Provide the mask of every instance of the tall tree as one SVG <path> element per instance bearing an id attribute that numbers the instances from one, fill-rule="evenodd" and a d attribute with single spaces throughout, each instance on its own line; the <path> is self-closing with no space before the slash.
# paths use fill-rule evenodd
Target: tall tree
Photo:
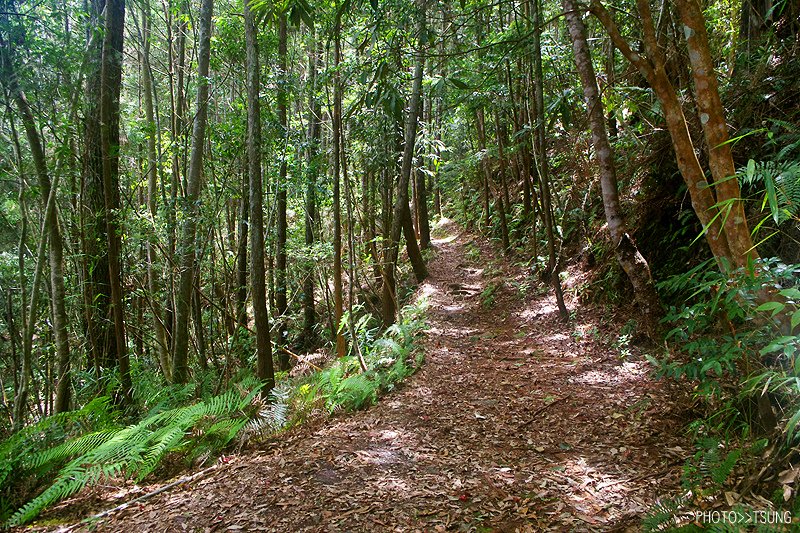
<path id="1" fill-rule="evenodd" d="M 195 279 L 196 233 L 199 210 L 200 194 L 202 190 L 202 180 L 206 122 L 208 113 L 211 22 L 213 9 L 213 0 L 202 0 L 199 22 L 198 45 L 197 108 L 193 125 L 191 154 L 188 173 L 185 201 L 185 209 L 178 246 L 179 276 L 179 285 L 176 297 L 176 319 L 174 335 L 173 364 L 173 382 L 184 383 L 188 380 L 188 361 L 189 325 L 193 284 Z"/>
<path id="2" fill-rule="evenodd" d="M 547 154 L 546 128 L 543 89 L 544 79 L 542 63 L 541 44 L 542 18 L 540 0 L 531 0 L 531 10 L 533 14 L 533 62 L 535 89 L 534 93 L 536 116 L 534 143 L 534 151 L 539 178 L 542 207 L 542 216 L 547 237 L 548 255 L 548 273 L 549 281 L 553 286 L 561 319 L 566 321 L 569 317 L 564 301 L 559 272 L 557 272 L 559 262 L 555 248 L 555 235 L 553 217 L 552 197 L 550 185 L 549 166 Z"/>
<path id="3" fill-rule="evenodd" d="M 141 47 L 142 69 L 142 88 L 147 128 L 147 204 L 154 230 L 158 219 L 158 203 L 159 165 L 158 148 L 160 141 L 155 116 L 153 73 L 151 63 L 151 42 L 152 38 L 151 25 L 152 14 L 149 0 L 143 0 L 141 8 Z M 145 245 L 147 262 L 147 280 L 150 297 L 154 331 L 159 363 L 166 380 L 171 380 L 172 370 L 166 329 L 163 320 L 160 296 L 161 292 L 160 258 L 157 252 L 157 231 L 152 231 Z"/>
<path id="4" fill-rule="evenodd" d="M 733 166 L 727 141 L 728 135 L 719 99 L 716 76 L 708 60 L 708 42 L 702 12 L 681 1 L 679 6 L 686 29 L 687 40 L 692 58 L 696 98 L 702 110 L 700 120 L 704 125 L 710 161 L 714 161 L 711 168 L 713 181 L 709 182 L 700 161 L 676 90 L 666 71 L 664 53 L 659 45 L 650 6 L 648 0 L 637 0 L 645 53 L 634 51 L 623 37 L 612 15 L 599 0 L 592 0 L 590 9 L 607 30 L 616 48 L 640 71 L 661 103 L 667 127 L 671 137 L 679 169 L 688 188 L 693 208 L 703 226 L 708 244 L 720 268 L 724 270 L 744 266 L 757 257 L 743 212 L 737 179 L 729 179 L 732 174 L 725 175 Z"/>
<path id="5" fill-rule="evenodd" d="M 105 8 L 105 21 L 101 73 L 100 110 L 100 128 L 103 192 L 104 196 L 110 284 L 110 299 L 114 327 L 114 331 L 123 397 L 129 402 L 132 387 L 125 329 L 124 306 L 122 293 L 121 250 L 121 233 L 118 220 L 120 215 L 119 166 L 120 134 L 120 99 L 122 83 L 123 46 L 125 7 L 124 0 L 107 0 Z"/>
<path id="6" fill-rule="evenodd" d="M 288 97 L 287 32 L 287 14 L 283 10 L 278 16 L 278 65 L 279 73 L 277 103 L 277 110 L 281 133 L 280 138 L 280 157 L 279 174 L 276 189 L 277 217 L 275 291 L 276 310 L 278 315 L 278 337 L 277 342 L 279 346 L 285 346 L 288 340 L 287 313 L 288 306 L 287 301 L 287 183 L 288 132 L 289 128 L 287 111 Z M 284 351 L 280 351 L 278 358 L 280 370 L 289 370 L 289 355 Z"/>
<path id="7" fill-rule="evenodd" d="M 646 327 L 652 332 L 660 317 L 659 301 L 648 263 L 639 251 L 631 237 L 619 203 L 616 169 L 613 150 L 609 141 L 599 88 L 586 37 L 586 32 L 576 0 L 562 0 L 567 26 L 573 45 L 575 63 L 582 83 L 594 148 L 594 154 L 599 170 L 604 210 L 609 232 L 618 262 L 628 277 L 633 287 L 635 296 L 646 322 Z"/>
<path id="8" fill-rule="evenodd" d="M 334 301 L 333 324 L 335 329 L 336 353 L 338 357 L 343 357 L 346 352 L 346 342 L 341 322 L 343 314 L 342 249 L 341 197 L 340 190 L 342 128 L 342 94 L 343 90 L 340 71 L 341 53 L 341 41 L 342 17 L 346 4 L 336 5 L 336 11 L 334 25 L 334 95 L 332 123 L 333 127 L 332 151 L 333 165 L 333 233 L 334 262 L 333 269 Z"/>
<path id="9" fill-rule="evenodd" d="M 426 0 L 418 0 L 417 29 L 417 41 L 416 60 L 413 77 L 412 88 L 406 117 L 400 175 L 397 184 L 397 193 L 393 210 L 390 242 L 388 252 L 388 259 L 383 267 L 393 270 L 396 268 L 401 232 L 405 238 L 407 252 L 417 280 L 421 283 L 427 276 L 427 270 L 416 239 L 411 216 L 408 191 L 412 170 L 422 90 L 422 81 L 425 61 L 426 27 Z M 384 301 L 384 323 L 389 318 L 387 310 L 387 305 L 391 306 L 392 316 L 396 311 L 396 288 L 394 284 L 394 273 L 384 276 L 384 283 L 388 281 L 393 284 L 388 287 L 390 302 Z"/>
<path id="10" fill-rule="evenodd" d="M 305 211 L 304 230 L 305 244 L 310 253 L 315 241 L 315 225 L 317 216 L 316 193 L 320 170 L 321 112 L 318 96 L 318 77 L 317 73 L 321 56 L 316 39 L 312 39 L 309 49 L 308 83 L 310 87 L 308 99 L 308 133 L 307 168 L 305 198 Z M 316 321 L 315 299 L 314 266 L 311 262 L 308 269 L 304 272 L 303 293 L 303 305 L 304 311 L 303 334 L 304 343 L 308 348 L 312 345 L 315 334 L 314 330 Z"/>
<path id="11" fill-rule="evenodd" d="M 47 204 L 53 187 L 47 163 L 44 146 L 35 118 L 25 94 L 19 86 L 15 64 L 14 37 L 6 34 L 0 43 L 0 66 L 3 84 L 11 98 L 15 103 L 26 134 L 41 192 L 42 210 L 46 215 L 44 223 L 47 230 L 51 289 L 52 293 L 51 306 L 58 370 L 57 394 L 54 408 L 56 413 L 64 412 L 69 409 L 71 384 L 70 375 L 70 350 L 68 336 L 64 278 L 63 243 L 56 202 L 48 211 Z M 7 6 L 9 12 L 3 15 L 4 30 L 10 33 L 9 15 L 16 12 L 16 7 L 12 1 Z"/>
<path id="12" fill-rule="evenodd" d="M 248 0 L 244 0 L 244 8 L 247 63 L 247 153 L 250 190 L 250 221 L 252 226 L 250 231 L 251 287 L 254 319 L 256 331 L 257 375 L 265 384 L 263 391 L 264 396 L 274 387 L 274 374 L 270 333 L 270 324 L 267 306 L 265 274 L 262 175 L 261 170 L 261 121 L 259 95 L 260 87 L 259 51 L 255 19 Z"/>
<path id="13" fill-rule="evenodd" d="M 102 69 L 105 39 L 103 16 L 106 0 L 92 0 L 89 6 L 89 33 L 84 126 L 84 144 L 81 199 L 82 206 L 81 231 L 84 262 L 84 305 L 87 339 L 91 356 L 91 364 L 99 374 L 100 368 L 110 368 L 116 365 L 119 350 L 116 333 L 111 326 L 115 324 L 111 307 L 111 287 L 107 219 L 104 183 L 103 152 L 101 134 Z"/>

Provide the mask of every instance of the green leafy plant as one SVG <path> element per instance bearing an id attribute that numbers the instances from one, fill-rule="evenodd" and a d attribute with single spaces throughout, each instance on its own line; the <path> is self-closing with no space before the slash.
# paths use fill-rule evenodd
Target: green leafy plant
<path id="1" fill-rule="evenodd" d="M 367 314 L 355 321 L 356 340 L 361 343 L 358 347 L 367 369 L 363 370 L 357 356 L 353 355 L 338 359 L 325 369 L 310 376 L 305 383 L 298 384 L 295 399 L 306 405 L 316 405 L 320 397 L 327 412 L 356 410 L 373 404 L 382 392 L 390 391 L 401 381 L 413 373 L 422 361 L 419 357 L 411 360 L 419 336 L 425 329 L 424 313 L 428 302 L 421 301 L 416 304 L 404 307 L 401 311 L 399 321 L 391 326 L 378 338 L 374 338 L 378 328 L 369 326 L 375 321 Z M 307 409 L 299 408 L 302 413 Z"/>
<path id="2" fill-rule="evenodd" d="M 108 411 L 111 405 L 108 398 L 99 399 L 77 413 L 67 416 L 57 415 L 41 421 L 3 444 L 2 452 L 3 462 L 0 471 L 6 473 L 2 480 L 9 481 L 8 470 L 10 463 L 15 470 L 42 477 L 56 471 L 54 480 L 38 495 L 15 512 L 6 522 L 6 526 L 17 526 L 29 522 L 48 506 L 106 478 L 124 477 L 141 480 L 154 470 L 168 453 L 180 452 L 192 458 L 223 448 L 232 440 L 249 419 L 256 403 L 260 384 L 249 390 L 233 390 L 191 405 L 165 410 L 149 416 L 137 423 L 123 427 L 112 426 L 80 434 L 61 443 L 44 448 L 36 446 L 39 434 L 64 420 L 79 420 L 94 412 L 107 420 L 113 418 Z"/>
<path id="3" fill-rule="evenodd" d="M 757 162 L 750 158 L 747 166 L 738 170 L 737 175 L 744 185 L 763 187 L 763 195 L 761 205 L 762 210 L 768 208 L 775 223 L 779 224 L 791 219 L 796 219 L 800 214 L 800 162 L 792 161 L 785 162 L 777 161 L 769 161 Z"/>

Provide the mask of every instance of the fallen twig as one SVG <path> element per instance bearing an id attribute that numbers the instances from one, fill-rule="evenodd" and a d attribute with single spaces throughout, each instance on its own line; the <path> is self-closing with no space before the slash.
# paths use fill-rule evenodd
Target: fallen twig
<path id="1" fill-rule="evenodd" d="M 178 485 L 184 484 L 198 479 L 206 475 L 217 468 L 218 464 L 214 465 L 189 476 L 184 477 L 160 487 L 152 492 L 148 493 L 110 509 L 88 517 L 80 521 L 65 528 L 58 529 L 56 533 L 66 533 L 84 525 L 107 517 L 116 512 L 121 511 L 135 504 L 146 500 L 164 492 Z"/>
<path id="2" fill-rule="evenodd" d="M 546 410 L 555 404 L 560 402 L 568 398 L 568 396 L 563 396 L 565 397 L 557 398 L 536 410 L 528 420 L 520 423 L 518 427 L 523 427 L 531 423 L 541 414 Z"/>
<path id="3" fill-rule="evenodd" d="M 322 368 L 302 358 L 298 355 L 283 347 L 278 348 L 298 360 L 298 362 L 306 364 L 318 371 L 322 371 Z"/>

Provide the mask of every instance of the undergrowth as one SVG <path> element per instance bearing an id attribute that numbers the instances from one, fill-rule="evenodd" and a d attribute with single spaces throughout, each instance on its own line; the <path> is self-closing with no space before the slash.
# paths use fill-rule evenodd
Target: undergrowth
<path id="1" fill-rule="evenodd" d="M 216 395 L 204 394 L 208 380 L 199 380 L 201 384 L 165 386 L 143 371 L 134 395 L 139 413 L 138 420 L 131 421 L 131 415 L 120 411 L 109 396 L 95 397 L 81 409 L 44 418 L 0 442 L 0 523 L 7 527 L 23 525 L 34 519 L 47 507 L 103 480 L 131 480 L 139 482 L 158 469 L 168 455 L 183 459 L 186 465 L 201 465 L 238 441 L 241 446 L 271 436 L 290 425 L 302 423 L 310 413 L 321 408 L 328 413 L 359 409 L 374 403 L 381 394 L 391 390 L 418 368 L 424 357 L 415 344 L 425 327 L 426 301 L 403 308 L 398 322 L 380 334 L 377 321 L 367 313 L 344 321 L 343 326 L 350 333 L 352 353 L 309 376 L 291 379 L 285 376 L 271 392 L 266 402 L 261 397 L 262 383 L 250 373 L 243 373 L 225 392 Z"/>
<path id="2" fill-rule="evenodd" d="M 681 303 L 670 306 L 665 320 L 672 328 L 666 336 L 672 350 L 661 360 L 648 356 L 659 376 L 692 382 L 699 418 L 687 426 L 695 443 L 695 452 L 684 462 L 681 496 L 661 500 L 651 508 L 643 524 L 645 531 L 696 530 L 700 523 L 706 531 L 736 531 L 743 530 L 729 520 L 714 524 L 697 518 L 697 511 L 713 509 L 751 517 L 759 511 L 800 515 L 800 498 L 796 497 L 795 479 L 800 482 L 797 447 L 800 442 L 800 366 L 797 361 L 800 354 L 800 265 L 787 265 L 775 259 L 760 260 L 749 272 L 740 271 L 730 275 L 722 274 L 710 260 L 661 284 L 659 288 L 669 301 Z"/>

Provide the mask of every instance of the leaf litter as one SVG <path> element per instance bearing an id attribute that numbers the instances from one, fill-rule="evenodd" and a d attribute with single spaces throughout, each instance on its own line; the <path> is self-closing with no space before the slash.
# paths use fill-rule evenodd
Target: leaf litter
<path id="1" fill-rule="evenodd" d="M 685 421 L 678 385 L 653 380 L 643 358 L 624 357 L 592 335 L 573 335 L 573 331 L 607 331 L 616 320 L 573 299 L 574 319 L 569 326 L 559 321 L 553 295 L 527 296 L 516 291 L 532 274 L 524 268 L 497 257 L 487 242 L 465 233 L 434 241 L 437 253 L 430 263 L 430 277 L 418 290 L 430 299 L 429 331 L 424 342 L 426 361 L 420 371 L 370 409 L 310 422 L 283 433 L 254 452 L 224 457 L 208 475 L 179 484 L 151 498 L 119 510 L 84 528 L 93 531 L 398 531 L 421 532 L 452 531 L 639 531 L 642 518 L 655 500 L 679 491 L 682 455 L 674 452 L 690 448 L 679 430 Z M 100 496 L 81 494 L 47 515 L 64 513 L 64 506 L 82 509 L 81 498 Z M 452 222 L 443 228 L 452 234 L 462 231 Z M 480 298 L 491 285 L 491 301 Z M 107 495 L 108 508 L 121 503 Z"/>

